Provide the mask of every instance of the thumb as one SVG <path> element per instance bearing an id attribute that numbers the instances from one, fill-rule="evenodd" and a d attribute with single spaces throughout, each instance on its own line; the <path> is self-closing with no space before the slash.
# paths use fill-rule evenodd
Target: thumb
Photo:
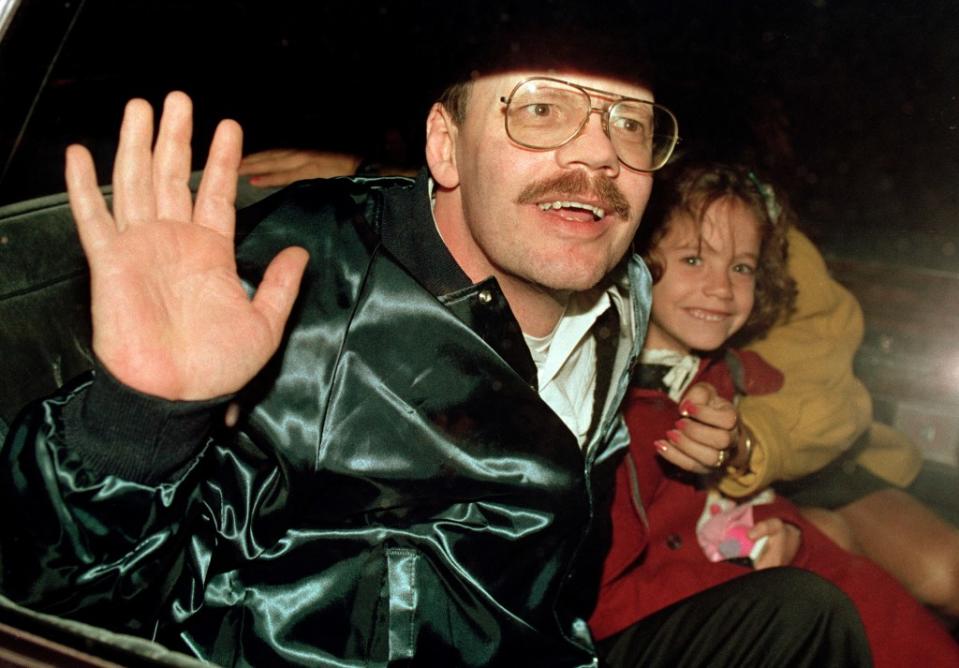
<path id="1" fill-rule="evenodd" d="M 252 303 L 254 308 L 266 318 L 273 336 L 274 345 L 279 345 L 286 322 L 298 293 L 300 284 L 309 256 L 305 249 L 297 247 L 289 247 L 280 252 L 270 263 L 254 296 Z"/>
<path id="2" fill-rule="evenodd" d="M 707 406 L 718 396 L 714 387 L 710 383 L 699 382 L 690 387 L 684 395 L 680 406 L 680 410 L 684 415 L 694 417 L 700 408 Z"/>
<path id="3" fill-rule="evenodd" d="M 771 518 L 757 522 L 750 530 L 747 535 L 751 540 L 756 541 L 764 536 L 772 536 L 777 532 L 778 528 Z"/>

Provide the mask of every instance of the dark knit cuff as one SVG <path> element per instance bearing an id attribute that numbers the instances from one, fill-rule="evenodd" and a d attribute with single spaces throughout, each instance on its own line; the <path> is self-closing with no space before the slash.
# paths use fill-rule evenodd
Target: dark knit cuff
<path id="1" fill-rule="evenodd" d="M 67 440 L 91 472 L 103 477 L 110 475 L 135 482 L 152 485 L 171 479 L 200 453 L 205 443 L 215 417 L 230 397 L 222 397 L 205 401 L 171 401 L 141 393 L 124 385 L 98 363 L 94 371 L 94 380 L 83 395 L 63 408 Z"/>

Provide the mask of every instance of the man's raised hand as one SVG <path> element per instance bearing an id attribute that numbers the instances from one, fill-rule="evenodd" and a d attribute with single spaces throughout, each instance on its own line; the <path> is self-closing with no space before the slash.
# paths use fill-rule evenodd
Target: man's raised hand
<path id="1" fill-rule="evenodd" d="M 100 361 L 121 383 L 141 392 L 172 400 L 202 400 L 233 393 L 247 383 L 266 363 L 278 348 L 308 258 L 303 248 L 286 248 L 271 262 L 251 301 L 237 276 L 233 243 L 237 173 L 241 157 L 242 131 L 234 121 L 222 121 L 216 131 L 195 203 L 188 186 L 191 164 L 192 103 L 185 94 L 176 92 L 167 95 L 155 145 L 152 149 L 153 111 L 145 100 L 131 100 L 125 111 L 114 169 L 113 216 L 98 188 L 92 157 L 84 147 L 72 146 L 67 149 L 66 177 L 71 207 L 91 271 L 93 348 Z"/>

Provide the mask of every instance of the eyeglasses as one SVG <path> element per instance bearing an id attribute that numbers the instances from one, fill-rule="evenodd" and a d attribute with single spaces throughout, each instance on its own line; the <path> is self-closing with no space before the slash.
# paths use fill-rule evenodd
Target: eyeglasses
<path id="1" fill-rule="evenodd" d="M 507 134 L 513 142 L 527 148 L 542 150 L 559 148 L 576 138 L 588 122 L 591 113 L 601 113 L 603 130 L 609 138 L 619 160 L 628 167 L 639 171 L 650 172 L 658 170 L 666 164 L 679 140 L 677 119 L 666 107 L 648 101 L 620 96 L 616 94 L 549 77 L 535 77 L 521 81 L 507 97 L 501 97 L 500 101 L 506 105 L 505 126 Z M 594 107 L 591 92 L 614 101 L 606 107 Z"/>

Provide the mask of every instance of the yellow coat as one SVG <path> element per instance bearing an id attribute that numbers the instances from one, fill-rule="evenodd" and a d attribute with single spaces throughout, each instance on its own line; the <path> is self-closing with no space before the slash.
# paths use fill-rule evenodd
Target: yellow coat
<path id="1" fill-rule="evenodd" d="M 871 399 L 865 387 L 853 374 L 852 361 L 863 335 L 863 318 L 861 308 L 853 295 L 830 277 L 824 260 L 810 240 L 797 230 L 790 230 L 789 270 L 798 286 L 796 310 L 789 320 L 774 327 L 766 338 L 749 346 L 784 373 L 785 383 L 781 391 L 771 395 L 744 398 L 740 405 L 741 419 L 755 437 L 749 472 L 739 475 L 729 475 L 720 484 L 722 491 L 732 496 L 745 496 L 760 490 L 779 480 L 792 480 L 818 470 L 835 459 L 868 429 L 868 443 L 856 459 L 871 472 L 899 486 L 908 485 L 917 475 L 921 462 L 920 452 L 903 434 L 886 425 L 872 421 Z"/>

